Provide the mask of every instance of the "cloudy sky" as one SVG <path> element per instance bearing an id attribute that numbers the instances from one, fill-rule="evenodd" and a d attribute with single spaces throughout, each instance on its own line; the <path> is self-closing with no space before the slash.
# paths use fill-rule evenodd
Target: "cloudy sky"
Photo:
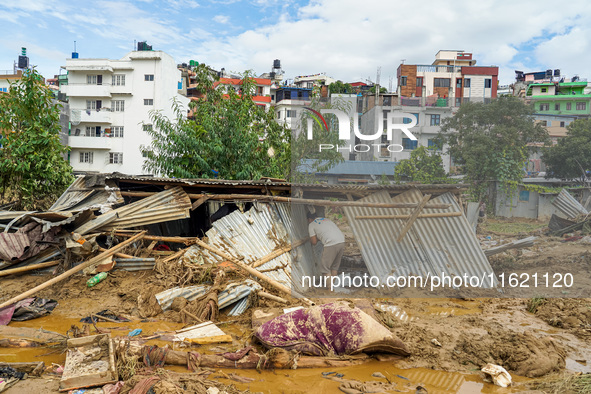
<path id="1" fill-rule="evenodd" d="M 322 72 L 347 82 L 375 80 L 377 69 L 381 66 L 381 85 L 388 86 L 391 77 L 395 88 L 396 69 L 403 59 L 409 64 L 431 64 L 439 49 L 462 49 L 473 53 L 479 65 L 499 65 L 501 83 L 510 83 L 514 78 L 514 70 L 533 71 L 561 68 L 563 75 L 591 77 L 591 2 L 584 0 L 562 3 L 554 1 L 502 0 L 409 1 L 405 0 L 129 0 L 106 1 L 42 0 L 0 0 L 0 70 L 11 70 L 21 48 L 26 46 L 30 60 L 47 77 L 57 75 L 74 48 L 74 40 L 81 58 L 120 58 L 133 49 L 134 41 L 146 41 L 156 49 L 169 53 L 180 63 L 193 59 L 211 66 L 237 72 L 252 69 L 258 74 L 269 71 L 274 59 L 280 59 L 287 78 Z"/>

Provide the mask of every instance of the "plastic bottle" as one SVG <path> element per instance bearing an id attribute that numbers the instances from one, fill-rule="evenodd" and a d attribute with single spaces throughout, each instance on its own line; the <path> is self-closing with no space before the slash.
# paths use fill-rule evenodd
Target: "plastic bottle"
<path id="1" fill-rule="evenodd" d="M 107 277 L 107 272 L 102 272 L 98 274 L 97 274 L 91 278 L 87 281 L 87 286 L 89 287 L 93 287 L 105 278 Z"/>

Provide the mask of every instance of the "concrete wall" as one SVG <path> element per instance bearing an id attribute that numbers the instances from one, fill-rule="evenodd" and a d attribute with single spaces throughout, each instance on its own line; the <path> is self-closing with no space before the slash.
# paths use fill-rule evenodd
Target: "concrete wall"
<path id="1" fill-rule="evenodd" d="M 178 94 L 178 84 L 181 80 L 181 73 L 172 57 L 161 51 L 132 51 L 119 60 L 99 59 L 68 59 L 65 66 L 68 71 L 69 83 L 61 88 L 69 97 L 72 132 L 68 143 L 72 148 L 70 162 L 76 172 L 112 172 L 116 171 L 128 174 L 145 174 L 143 167 L 144 159 L 139 148 L 151 145 L 151 138 L 143 128 L 143 124 L 150 124 L 150 111 L 161 110 L 163 115 L 174 118 L 171 106 L 174 97 L 186 108 L 190 99 Z M 102 130 L 111 129 L 111 137 L 84 137 L 86 126 L 95 127 L 100 126 Z M 87 110 L 87 100 L 101 100 L 102 107 L 101 111 Z M 116 164 L 109 163 L 109 153 L 123 153 L 123 162 Z M 93 152 L 93 163 L 80 163 L 80 152 Z M 102 85 L 87 84 L 87 75 L 102 75 Z M 125 85 L 120 87 L 112 84 L 112 75 L 125 75 Z M 124 111 L 110 111 L 113 101 L 124 101 Z M 114 137 L 113 127 L 124 127 L 123 137 Z M 145 75 L 154 75 L 153 80 L 146 81 Z M 76 137 L 76 129 L 80 130 L 80 135 Z M 145 100 L 153 100 L 146 104 Z"/>

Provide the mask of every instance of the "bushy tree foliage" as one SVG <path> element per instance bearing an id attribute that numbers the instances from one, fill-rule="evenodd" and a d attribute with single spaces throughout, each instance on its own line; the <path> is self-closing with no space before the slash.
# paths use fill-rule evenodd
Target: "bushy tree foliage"
<path id="1" fill-rule="evenodd" d="M 532 116 L 533 108 L 517 98 L 509 96 L 496 98 L 490 103 L 464 103 L 453 116 L 442 121 L 442 125 L 438 139 L 440 144 L 445 143 L 449 145 L 449 152 L 455 164 L 459 166 L 472 186 L 473 197 L 479 200 L 485 195 L 489 181 L 500 181 L 506 185 L 520 181 L 525 174 L 524 169 L 529 149 L 528 144 L 545 142 L 549 138 L 546 129 L 539 124 L 535 123 Z"/>
<path id="2" fill-rule="evenodd" d="M 170 177 L 192 178 L 257 179 L 263 176 L 285 178 L 289 176 L 290 166 L 290 135 L 289 130 L 275 121 L 273 112 L 259 106 L 252 100 L 256 90 L 256 85 L 250 72 L 244 73 L 239 91 L 223 85 L 213 86 L 218 77 L 206 66 L 202 63 L 197 70 L 197 85 L 202 97 L 192 104 L 192 118 L 186 118 L 186 110 L 177 101 L 173 102 L 174 119 L 170 119 L 158 111 L 151 112 L 152 129 L 148 131 L 153 139 L 151 146 L 144 149 L 143 153 L 147 158 L 144 166 L 147 170 Z"/>
<path id="3" fill-rule="evenodd" d="M 22 78 L 11 84 L 8 93 L 0 95 L 0 131 L 2 138 L 0 152 L 0 185 L 3 197 L 16 200 L 21 209 L 44 209 L 63 192 L 68 185 L 73 181 L 72 168 L 63 156 L 69 149 L 61 144 L 59 135 L 61 127 L 59 121 L 61 105 L 54 102 L 52 92 L 44 83 L 38 72 L 33 68 L 24 72 Z"/>
<path id="4" fill-rule="evenodd" d="M 436 151 L 428 149 L 424 146 L 421 146 L 411 152 L 410 158 L 401 160 L 396 166 L 394 172 L 395 180 L 400 181 L 406 180 L 429 184 L 439 182 L 446 178 L 446 175 L 441 157 Z"/>
<path id="5" fill-rule="evenodd" d="M 567 135 L 558 140 L 557 144 L 551 147 L 546 147 L 543 151 L 543 160 L 547 167 L 547 177 L 554 177 L 570 179 L 578 178 L 584 181 L 591 168 L 591 119 L 578 119 L 567 126 Z"/>

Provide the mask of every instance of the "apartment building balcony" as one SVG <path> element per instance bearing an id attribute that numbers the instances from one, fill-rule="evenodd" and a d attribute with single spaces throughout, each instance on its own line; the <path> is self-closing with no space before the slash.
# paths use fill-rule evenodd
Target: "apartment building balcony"
<path id="1" fill-rule="evenodd" d="M 102 108 L 98 110 L 76 109 L 71 109 L 71 119 L 72 124 L 85 123 L 111 123 L 112 114 L 109 108 Z"/>
<path id="2" fill-rule="evenodd" d="M 492 99 L 484 97 L 445 97 L 443 98 L 434 96 L 422 97 L 406 97 L 402 96 L 394 103 L 392 103 L 393 106 L 397 105 L 411 107 L 440 107 L 445 108 L 454 107 L 458 107 L 465 103 L 471 102 L 474 103 L 490 103 Z"/>
<path id="3" fill-rule="evenodd" d="M 69 97 L 111 97 L 111 84 L 82 84 L 70 83 L 61 87 L 62 91 Z"/>
<path id="4" fill-rule="evenodd" d="M 70 135 L 68 140 L 68 144 L 71 148 L 78 149 L 87 149 L 110 150 L 112 147 L 113 138 L 105 137 L 83 136 L 74 136 Z"/>

